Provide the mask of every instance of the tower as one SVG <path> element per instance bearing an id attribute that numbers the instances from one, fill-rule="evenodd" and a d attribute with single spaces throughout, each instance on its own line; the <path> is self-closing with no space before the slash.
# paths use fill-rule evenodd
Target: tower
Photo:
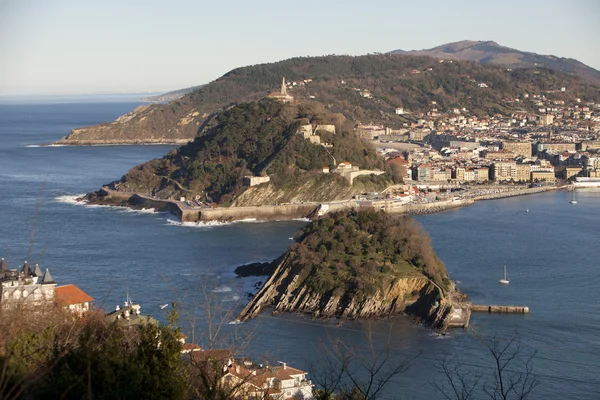
<path id="1" fill-rule="evenodd" d="M 285 83 L 285 77 L 282 78 L 282 83 L 280 93 L 283 95 L 287 95 L 287 89 Z"/>

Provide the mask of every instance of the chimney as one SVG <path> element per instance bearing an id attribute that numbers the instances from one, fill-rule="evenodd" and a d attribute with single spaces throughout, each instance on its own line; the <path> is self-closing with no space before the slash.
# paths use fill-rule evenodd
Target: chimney
<path id="1" fill-rule="evenodd" d="M 285 370 L 287 368 L 287 364 L 284 362 L 282 362 L 283 369 Z"/>

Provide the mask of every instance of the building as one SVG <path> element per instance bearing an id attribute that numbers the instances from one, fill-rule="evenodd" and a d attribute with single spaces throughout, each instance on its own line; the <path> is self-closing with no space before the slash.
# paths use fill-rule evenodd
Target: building
<path id="1" fill-rule="evenodd" d="M 545 150 L 548 152 L 555 152 L 559 153 L 567 151 L 568 152 L 576 152 L 576 143 L 556 142 L 547 142 L 545 143 L 538 143 L 538 152 Z"/>
<path id="2" fill-rule="evenodd" d="M 364 125 L 358 124 L 356 128 L 357 133 L 360 138 L 368 140 L 372 140 L 382 135 L 386 135 L 386 128 L 382 125 Z"/>
<path id="3" fill-rule="evenodd" d="M 519 182 L 529 182 L 531 178 L 531 171 L 532 169 L 530 164 L 524 163 L 526 164 L 516 164 L 516 181 Z"/>
<path id="4" fill-rule="evenodd" d="M 491 176 L 493 180 L 497 182 L 508 181 L 517 181 L 517 171 L 516 162 L 512 161 L 513 162 L 495 162 L 492 166 L 492 172 Z"/>
<path id="5" fill-rule="evenodd" d="M 555 171 L 557 176 L 564 180 L 574 180 L 574 178 L 578 176 L 582 173 L 583 169 L 582 166 L 575 165 L 571 166 L 567 165 L 568 166 L 557 167 Z"/>
<path id="6" fill-rule="evenodd" d="M 17 269 L 10 269 L 3 257 L 0 261 L 0 304 L 4 307 L 10 307 L 17 303 L 21 303 L 31 305 L 38 305 L 46 303 L 50 303 L 54 301 L 54 292 L 56 285 L 48 269 L 42 274 L 40 267 L 36 264 L 33 269 L 26 260 L 19 272 Z"/>
<path id="7" fill-rule="evenodd" d="M 500 150 L 496 151 L 486 150 L 484 158 L 488 160 L 508 160 L 513 159 L 517 156 L 513 152 L 505 150 Z"/>
<path id="8" fill-rule="evenodd" d="M 91 307 L 90 304 L 94 299 L 73 284 L 67 284 L 69 285 L 59 286 L 55 288 L 54 296 L 56 304 L 75 312 L 82 313 L 89 311 Z"/>
<path id="9" fill-rule="evenodd" d="M 10 307 L 18 303 L 27 305 L 38 306 L 44 304 L 56 304 L 69 310 L 81 313 L 88 311 L 91 307 L 92 298 L 76 286 L 72 284 L 57 287 L 48 269 L 42 274 L 41 269 L 37 263 L 33 269 L 26 261 L 20 271 L 9 268 L 7 263 L 3 257 L 0 261 L 0 304 L 4 307 Z"/>
<path id="10" fill-rule="evenodd" d="M 435 181 L 446 181 L 451 179 L 452 175 L 451 172 L 453 171 L 449 168 L 445 168 L 447 169 L 433 169 L 431 172 L 430 180 Z"/>
<path id="11" fill-rule="evenodd" d="M 223 386 L 232 388 L 232 398 L 251 399 L 265 399 L 282 400 L 295 398 L 308 399 L 313 399 L 313 383 L 307 379 L 307 372 L 294 368 L 280 361 L 278 366 L 273 366 L 257 364 L 248 359 L 235 359 L 230 349 L 212 349 L 208 350 L 195 351 L 189 354 L 191 364 L 212 372 L 221 375 L 220 381 Z"/>
<path id="12" fill-rule="evenodd" d="M 532 171 L 531 174 L 531 181 L 534 182 L 542 182 L 555 183 L 556 180 L 554 171 L 550 170 L 551 171 L 539 170 L 537 171 Z"/>
<path id="13" fill-rule="evenodd" d="M 243 397 L 253 398 L 264 398 L 265 393 L 270 398 L 276 400 L 281 400 L 295 398 L 311 399 L 313 386 L 311 381 L 307 380 L 307 373 L 298 369 L 289 366 L 285 363 L 279 366 L 257 366 L 253 364 L 248 366 L 238 363 L 234 361 L 227 366 L 227 372 L 222 379 L 229 385 L 238 386 Z"/>
<path id="14" fill-rule="evenodd" d="M 502 149 L 521 156 L 528 157 L 532 157 L 532 147 L 531 143 L 527 142 L 523 142 L 503 141 L 502 144 Z"/>
<path id="15" fill-rule="evenodd" d="M 413 178 L 417 180 L 418 181 L 430 181 L 433 174 L 433 171 L 431 165 L 429 164 L 420 164 L 418 165 L 413 167 Z"/>
<path id="16" fill-rule="evenodd" d="M 251 187 L 257 185 L 271 181 L 269 176 L 244 176 L 243 181 L 244 185 L 247 186 Z"/>
<path id="17" fill-rule="evenodd" d="M 547 126 L 548 125 L 552 125 L 554 121 L 554 116 L 550 114 L 545 114 L 547 115 L 541 115 L 539 120 L 541 125 Z"/>
<path id="18" fill-rule="evenodd" d="M 272 98 L 285 103 L 288 102 L 293 102 L 293 97 L 287 93 L 287 89 L 285 81 L 285 77 L 283 77 L 282 80 L 281 88 L 279 92 L 273 92 L 267 97 Z"/>
<path id="19" fill-rule="evenodd" d="M 480 182 L 485 182 L 490 180 L 489 173 L 489 167 L 484 166 L 480 166 L 476 168 L 474 168 L 475 180 L 475 181 Z"/>
<path id="20" fill-rule="evenodd" d="M 338 164 L 337 169 L 340 170 L 352 170 L 352 164 L 348 162 L 342 162 Z"/>
<path id="21" fill-rule="evenodd" d="M 336 134 L 336 130 L 335 125 L 331 124 L 320 124 L 322 125 L 317 125 L 315 129 L 315 133 L 319 131 L 323 131 L 328 132 L 334 134 Z"/>
<path id="22" fill-rule="evenodd" d="M 151 323 L 157 325 L 158 321 L 149 316 L 142 316 L 140 311 L 141 307 L 139 304 L 134 304 L 128 295 L 124 303 L 123 308 L 116 304 L 115 310 L 105 315 L 106 320 L 117 325 L 118 326 L 125 329 L 136 328 L 142 325 Z"/>

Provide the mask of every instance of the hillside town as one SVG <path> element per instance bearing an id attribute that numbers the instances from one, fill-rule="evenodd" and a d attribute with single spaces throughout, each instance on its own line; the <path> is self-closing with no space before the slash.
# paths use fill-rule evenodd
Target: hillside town
<path id="1" fill-rule="evenodd" d="M 407 181 L 447 183 L 502 183 L 553 184 L 557 181 L 573 181 L 577 177 L 600 178 L 600 104 L 568 96 L 568 87 L 561 86 L 543 93 L 522 93 L 518 98 L 504 97 L 502 101 L 509 109 L 522 111 L 479 117 L 466 108 L 458 106 L 443 110 L 435 101 L 431 101 L 430 111 L 414 113 L 400 106 L 393 113 L 404 121 L 401 128 L 372 123 L 356 125 L 356 131 L 360 137 L 376 145 L 389 164 L 395 164 L 405 169 Z M 284 77 L 280 91 L 269 96 L 286 102 L 294 100 L 288 91 L 309 86 L 313 79 L 286 82 Z M 377 102 L 376 96 L 369 89 L 353 88 L 356 93 L 364 98 Z M 472 82 L 480 90 L 492 90 L 487 82 Z M 423 71 L 415 70 L 412 74 L 427 73 L 429 69 Z M 339 85 L 346 85 L 347 81 L 341 80 Z M 390 110 L 379 110 L 383 115 Z M 417 146 L 403 146 L 411 143 Z"/>
<path id="2" fill-rule="evenodd" d="M 496 115 L 483 118 L 468 114 L 468 110 L 455 108 L 445 113 L 439 112 L 433 103 L 431 112 L 417 115 L 418 120 L 403 129 L 394 129 L 381 125 L 356 125 L 357 132 L 364 140 L 374 141 L 389 162 L 406 168 L 406 179 L 421 182 L 490 183 L 539 183 L 554 184 L 557 180 L 572 181 L 577 177 L 600 178 L 600 105 L 591 102 L 583 103 L 577 98 L 573 104 L 566 104 L 562 100 L 551 101 L 541 94 L 533 95 L 524 94 L 522 99 L 504 99 L 508 102 L 532 102 L 539 107 L 539 114 L 515 113 L 509 116 Z M 404 109 L 397 109 L 397 113 L 406 113 Z M 401 144 L 416 144 L 412 148 Z"/>

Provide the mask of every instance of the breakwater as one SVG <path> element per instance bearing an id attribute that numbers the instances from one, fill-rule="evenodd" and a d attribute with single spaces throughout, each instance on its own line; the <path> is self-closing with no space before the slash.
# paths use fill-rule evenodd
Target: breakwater
<path id="1" fill-rule="evenodd" d="M 472 312 L 477 312 L 500 313 L 518 313 L 525 314 L 529 313 L 529 306 L 511 306 L 489 305 L 475 305 L 471 304 L 470 308 Z"/>
<path id="2" fill-rule="evenodd" d="M 306 204 L 267 205 L 259 206 L 225 207 L 194 209 L 196 208 L 180 208 L 180 218 L 182 222 L 213 221 L 232 221 L 246 219 L 269 220 L 280 220 L 300 218 L 307 218 L 313 215 L 315 210 L 319 205 L 315 203 L 310 203 Z"/>
<path id="3" fill-rule="evenodd" d="M 540 193 L 558 189 L 555 187 L 540 187 L 538 188 L 528 188 L 516 190 L 498 191 L 500 192 L 473 196 L 472 199 L 477 201 L 482 200 L 491 200 L 503 198 L 510 197 Z"/>
<path id="4" fill-rule="evenodd" d="M 474 203 L 474 201 L 469 199 L 463 200 L 449 200 L 426 203 L 407 204 L 397 208 L 388 210 L 388 212 L 415 215 L 421 215 L 435 213 L 470 205 Z"/>
<path id="5" fill-rule="evenodd" d="M 311 218 L 342 209 L 365 207 L 371 207 L 395 214 L 420 215 L 436 213 L 456 208 L 472 205 L 475 201 L 496 199 L 538 193 L 557 189 L 553 187 L 531 188 L 491 193 L 468 198 L 420 203 L 412 203 L 404 204 L 398 201 L 382 200 L 360 202 L 353 200 L 324 203 L 310 202 L 273 205 L 222 207 L 211 208 L 190 206 L 185 202 L 168 199 L 158 199 L 148 195 L 136 193 L 115 191 L 105 187 L 98 192 L 98 196 L 89 202 L 93 203 L 126 206 L 137 208 L 152 208 L 158 211 L 167 211 L 177 216 L 182 222 L 233 221 L 246 219 L 269 220 L 286 220 L 300 218 Z"/>

